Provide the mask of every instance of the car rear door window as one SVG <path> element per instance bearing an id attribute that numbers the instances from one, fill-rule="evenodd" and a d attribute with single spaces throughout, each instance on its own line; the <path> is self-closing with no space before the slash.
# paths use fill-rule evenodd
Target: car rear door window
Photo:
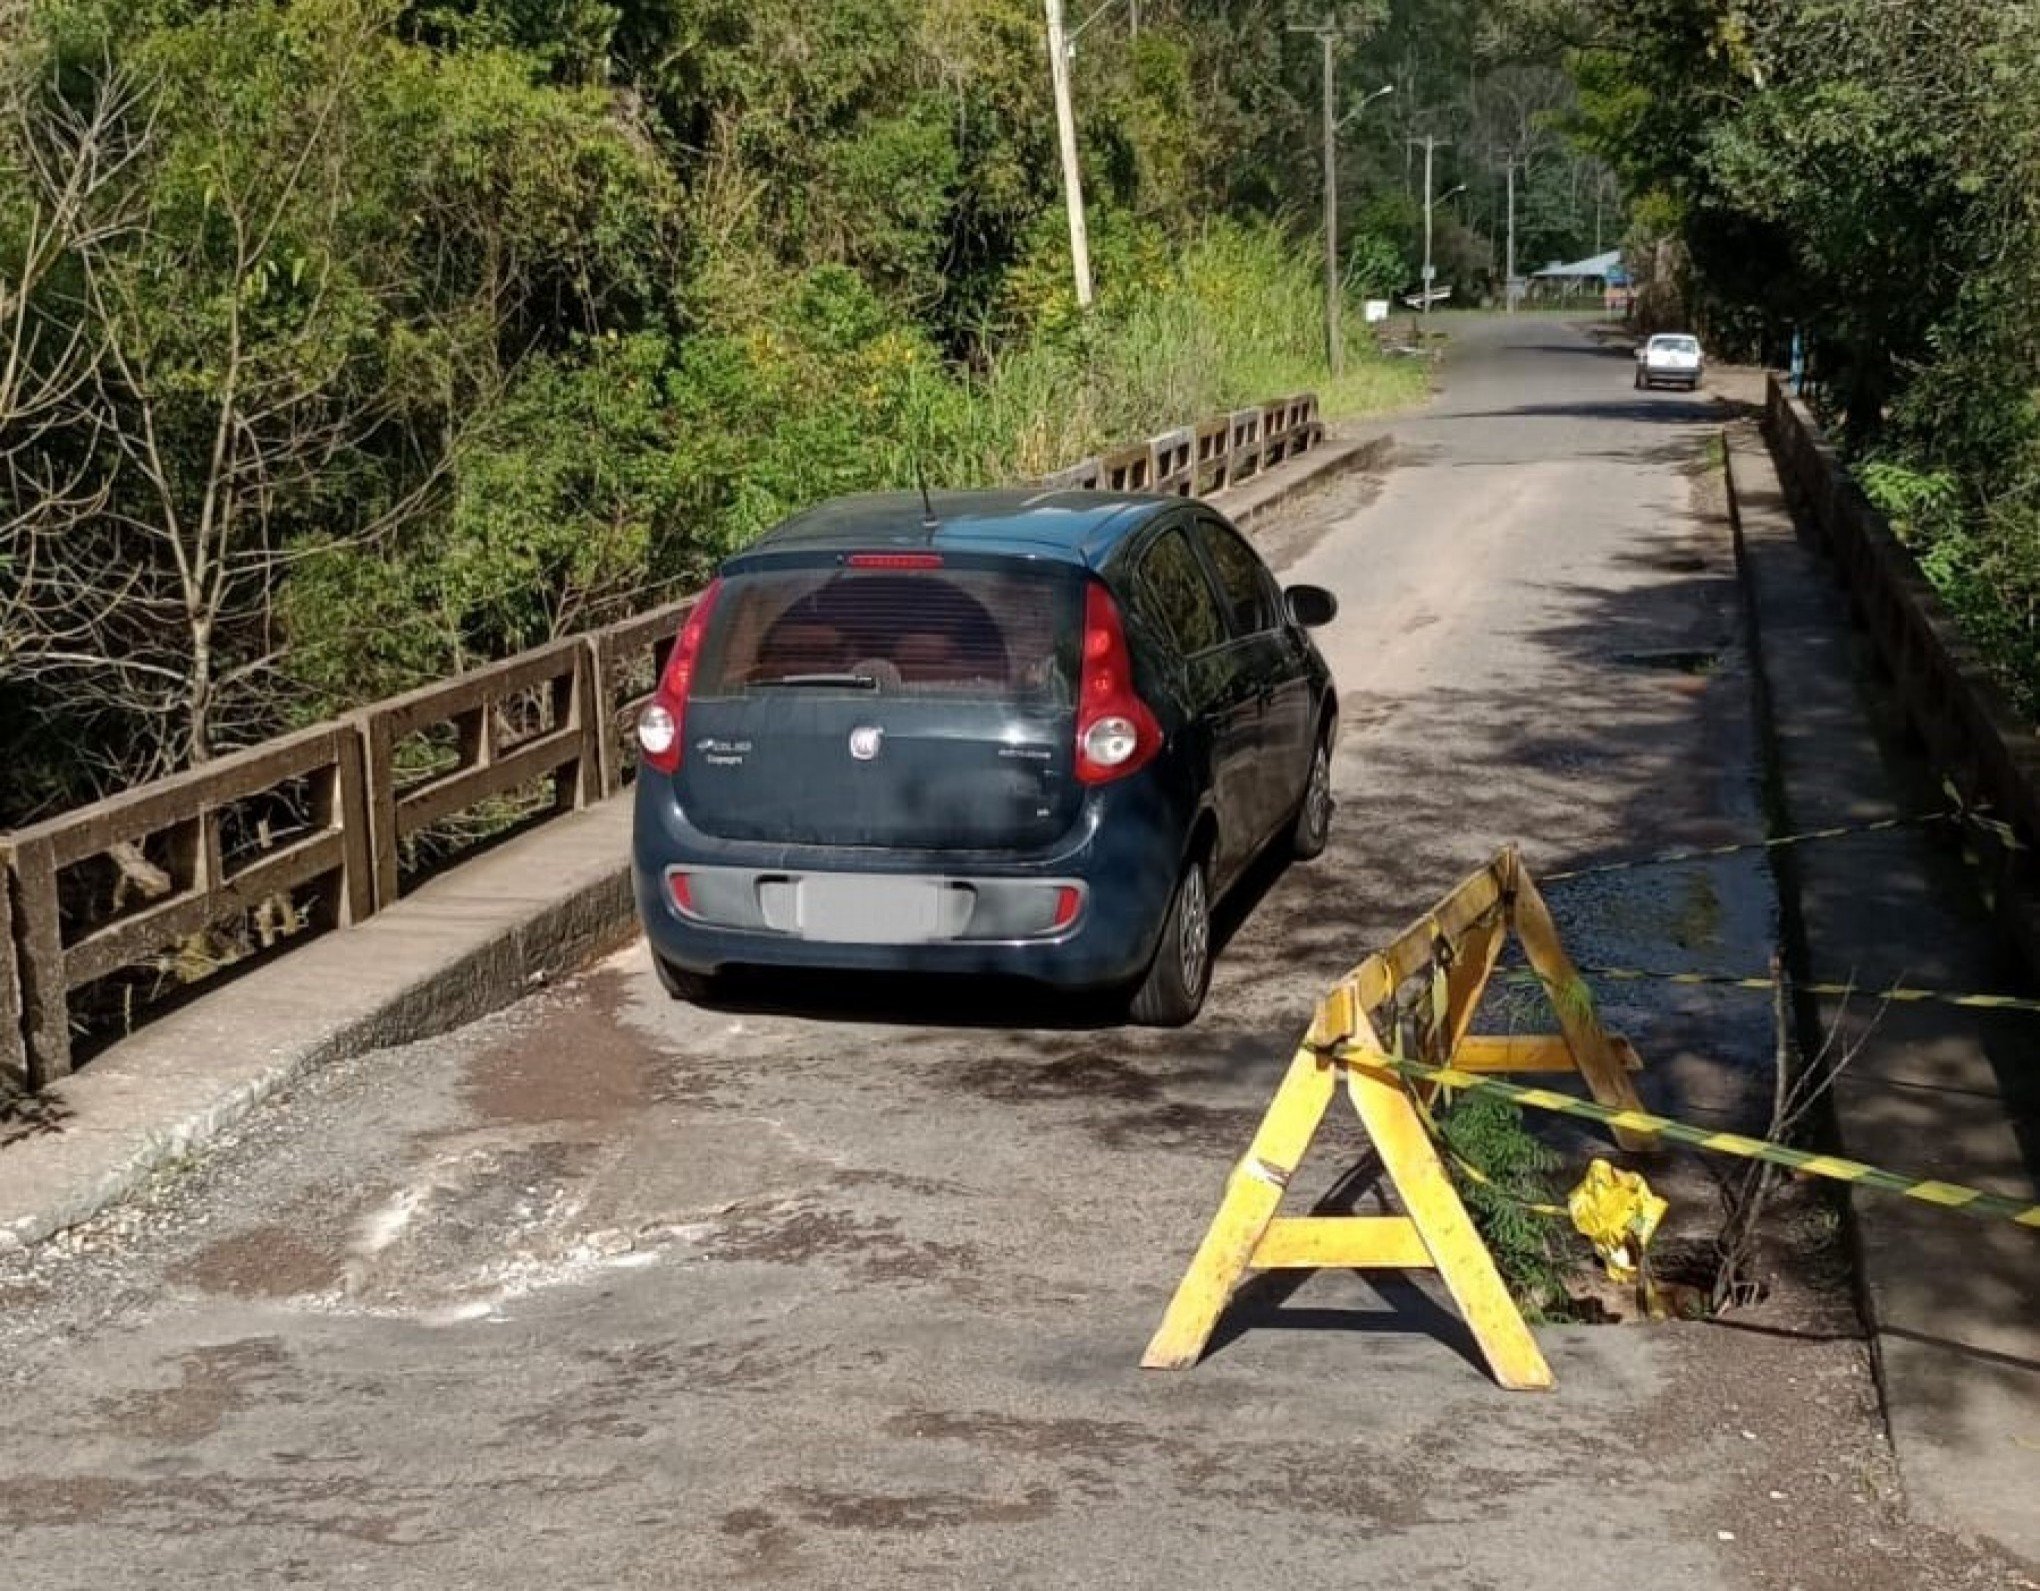
<path id="1" fill-rule="evenodd" d="M 1268 599 L 1263 579 L 1264 567 L 1258 557 L 1233 530 L 1214 519 L 1200 516 L 1196 523 L 1197 534 L 1216 576 L 1231 633 L 1237 638 L 1258 634 L 1275 627 L 1276 611 Z"/>
<path id="2" fill-rule="evenodd" d="M 1226 626 L 1203 568 L 1181 531 L 1173 528 L 1162 534 L 1141 557 L 1135 581 L 1135 605 L 1142 616 L 1172 638 L 1181 654 L 1190 657 L 1219 645 L 1226 639 Z"/>

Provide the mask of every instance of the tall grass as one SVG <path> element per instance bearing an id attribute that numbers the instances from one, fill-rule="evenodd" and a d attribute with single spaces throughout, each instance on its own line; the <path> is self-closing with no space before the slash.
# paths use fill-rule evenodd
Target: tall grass
<path id="1" fill-rule="evenodd" d="M 1043 335 L 1005 351 L 966 393 L 961 455 L 946 460 L 978 480 L 1036 476 L 1096 451 L 1191 419 L 1299 391 L 1316 391 L 1328 419 L 1379 413 L 1417 401 L 1425 389 L 1421 367 L 1381 356 L 1354 314 L 1349 314 L 1345 372 L 1334 382 L 1324 356 L 1322 282 L 1312 253 L 1273 228 L 1228 225 L 1214 229 L 1182 252 L 1165 278 L 1101 300 L 1091 322 L 1070 333 Z"/>

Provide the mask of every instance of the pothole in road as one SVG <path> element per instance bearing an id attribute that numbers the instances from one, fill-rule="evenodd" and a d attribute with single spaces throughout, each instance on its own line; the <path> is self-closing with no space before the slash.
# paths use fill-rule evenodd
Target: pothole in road
<path id="1" fill-rule="evenodd" d="M 1722 651 L 1718 649 L 1664 649 L 1621 651 L 1610 654 L 1610 660 L 1620 666 L 1642 668 L 1697 675 L 1714 673 L 1721 665 Z"/>

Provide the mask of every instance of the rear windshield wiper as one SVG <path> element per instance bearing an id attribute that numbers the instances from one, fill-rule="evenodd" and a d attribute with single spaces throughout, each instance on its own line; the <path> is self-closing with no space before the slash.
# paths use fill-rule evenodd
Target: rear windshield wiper
<path id="1" fill-rule="evenodd" d="M 877 689 L 880 682 L 875 676 L 862 673 L 844 672 L 840 673 L 815 673 L 791 675 L 751 681 L 752 688 L 797 688 L 801 687 Z"/>

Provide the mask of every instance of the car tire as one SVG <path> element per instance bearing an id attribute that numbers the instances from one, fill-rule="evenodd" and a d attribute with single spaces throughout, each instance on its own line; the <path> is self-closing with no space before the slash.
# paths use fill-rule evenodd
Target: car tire
<path id="1" fill-rule="evenodd" d="M 1209 984 L 1212 964 L 1210 878 L 1209 862 L 1199 856 L 1186 865 L 1166 915 L 1153 963 L 1132 996 L 1129 1009 L 1132 1020 L 1143 1026 L 1180 1027 L 1193 1021 L 1201 1009 Z"/>
<path id="2" fill-rule="evenodd" d="M 661 985 L 673 1000 L 700 1004 L 712 997 L 716 987 L 714 975 L 695 973 L 676 967 L 655 952 L 652 957 L 655 971 Z"/>
<path id="3" fill-rule="evenodd" d="M 1330 826 L 1335 806 L 1331 785 L 1331 737 L 1328 729 L 1318 736 L 1305 791 L 1290 825 L 1287 850 L 1294 861 L 1309 861 L 1321 856 L 1328 846 Z"/>

